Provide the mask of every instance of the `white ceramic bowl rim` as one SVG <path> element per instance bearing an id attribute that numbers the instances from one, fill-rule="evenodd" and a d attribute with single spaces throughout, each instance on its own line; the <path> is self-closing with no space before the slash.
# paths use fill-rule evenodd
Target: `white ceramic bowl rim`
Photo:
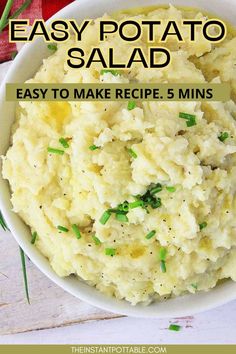
<path id="1" fill-rule="evenodd" d="M 154 303 L 146 307 L 142 305 L 132 306 L 127 302 L 118 300 L 113 298 L 109 298 L 83 282 L 78 280 L 74 277 L 62 278 L 58 277 L 52 269 L 48 262 L 30 242 L 30 233 L 28 228 L 18 216 L 12 212 L 12 206 L 10 200 L 10 192 L 8 183 L 2 179 L 0 172 L 0 209 L 17 242 L 24 251 L 38 268 L 55 283 L 68 292 L 80 299 L 105 310 L 124 315 L 136 317 L 160 318 L 190 315 L 213 308 L 235 299 L 236 297 L 236 283 L 229 281 L 219 285 L 210 291 L 205 293 L 201 292 L 194 295 L 187 295 L 165 301 L 166 302 Z M 5 101 L 5 83 L 23 82 L 27 79 L 33 76 L 42 63 L 42 59 L 48 55 L 48 51 L 44 42 L 39 39 L 33 43 L 25 45 L 12 64 L 2 85 L 0 91 L 0 109 L 1 113 L 0 122 L 1 140 L 0 138 L 0 155 L 4 154 L 9 146 L 10 128 L 14 120 L 15 105 Z M 75 18 L 79 20 L 86 18 L 95 18 L 100 16 L 105 12 L 111 13 L 125 8 L 142 6 L 167 4 L 171 1 L 145 0 L 119 0 L 114 1 L 106 0 L 81 0 L 74 2 L 53 16 L 53 18 Z M 173 0 L 171 3 L 175 5 L 191 6 L 201 8 L 212 13 L 214 12 L 225 18 L 235 24 L 236 12 L 236 0 L 207 0 Z"/>

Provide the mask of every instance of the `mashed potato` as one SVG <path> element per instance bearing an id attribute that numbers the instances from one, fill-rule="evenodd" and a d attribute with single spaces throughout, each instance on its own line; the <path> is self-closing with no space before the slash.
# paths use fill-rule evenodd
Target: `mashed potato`
<path id="1" fill-rule="evenodd" d="M 49 260 L 56 273 L 62 277 L 74 274 L 103 293 L 129 301 L 134 305 L 140 302 L 147 304 L 154 300 L 213 288 L 220 279 L 231 278 L 236 282 L 236 200 L 235 195 L 236 183 L 236 106 L 233 100 L 236 96 L 236 38 L 231 34 L 221 43 L 213 46 L 199 33 L 195 45 L 187 41 L 188 33 L 185 29 L 186 41 L 178 45 L 172 38 L 165 44 L 171 51 L 172 62 L 169 66 L 160 70 L 142 68 L 138 63 L 129 71 L 121 71 L 118 76 L 108 72 L 102 74 L 100 64 L 95 64 L 92 69 L 72 69 L 67 66 L 66 59 L 68 47 L 77 46 L 73 39 L 58 46 L 58 50 L 44 61 L 41 68 L 29 82 L 36 83 L 119 83 L 136 82 L 179 83 L 230 82 L 232 89 L 232 100 L 226 103 L 216 102 L 137 102 L 136 107 L 128 107 L 127 102 L 20 102 L 12 138 L 12 144 L 3 160 L 3 177 L 8 179 L 12 190 L 12 203 L 15 210 L 37 235 L 35 245 Z M 99 44 L 97 36 L 99 23 L 99 18 L 89 28 L 80 46 L 87 54 L 93 45 L 105 49 L 111 46 L 117 49 L 120 58 L 125 60 L 133 44 L 123 42 L 116 34 Z M 186 11 L 170 7 L 166 9 L 160 8 L 145 14 L 129 15 L 135 19 L 174 19 L 178 21 L 187 17 L 205 19 L 204 15 L 195 10 Z M 184 119 L 178 118 L 181 111 L 195 116 L 196 124 L 188 128 Z M 147 50 L 149 44 L 143 39 L 134 44 Z M 48 151 L 48 147 L 61 150 L 61 154 Z M 128 15 L 120 14 L 116 17 L 121 20 Z M 64 137 L 64 146 L 58 141 Z"/>

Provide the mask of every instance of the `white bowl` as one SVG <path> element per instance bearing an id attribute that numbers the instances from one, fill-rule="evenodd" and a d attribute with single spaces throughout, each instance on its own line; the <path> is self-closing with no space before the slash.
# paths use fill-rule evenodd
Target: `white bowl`
<path id="1" fill-rule="evenodd" d="M 146 307 L 141 305 L 132 306 L 127 301 L 119 301 L 114 298 L 110 298 L 102 294 L 96 289 L 85 284 L 74 277 L 61 278 L 57 276 L 50 266 L 49 263 L 29 241 L 30 237 L 29 229 L 20 218 L 20 217 L 11 211 L 12 207 L 10 200 L 10 191 L 8 183 L 3 179 L 0 172 L 0 208 L 9 227 L 17 242 L 37 267 L 54 282 L 62 288 L 73 295 L 93 305 L 112 312 L 137 317 L 158 318 L 184 316 L 207 310 L 223 304 L 236 298 L 236 284 L 230 280 L 216 287 L 208 292 L 200 292 L 194 295 L 187 295 L 165 301 L 161 303 L 156 302 Z M 42 59 L 48 56 L 48 52 L 47 47 L 43 41 L 38 40 L 33 43 L 25 45 L 14 61 L 1 87 L 0 94 L 0 130 L 1 134 L 0 143 L 0 155 L 5 154 L 9 146 L 10 131 L 15 115 L 15 103 L 10 102 L 5 102 L 5 82 L 11 83 L 23 82 L 33 76 L 42 63 Z M 74 18 L 80 21 L 86 18 L 95 18 L 100 16 L 105 12 L 110 13 L 119 10 L 131 7 L 168 4 L 170 0 L 117 0 L 113 1 L 109 0 L 80 0 L 74 2 L 62 10 L 53 17 L 58 18 Z M 203 9 L 231 22 L 232 24 L 236 25 L 236 0 L 172 0 L 173 5 L 191 6 Z"/>

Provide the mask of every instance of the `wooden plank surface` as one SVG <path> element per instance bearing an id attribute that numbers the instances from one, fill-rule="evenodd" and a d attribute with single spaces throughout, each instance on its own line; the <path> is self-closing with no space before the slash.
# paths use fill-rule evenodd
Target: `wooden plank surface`
<path id="1" fill-rule="evenodd" d="M 102 321 L 89 321 L 69 326 L 29 332 L 0 336 L 0 344 L 96 344 L 193 344 L 236 344 L 236 327 L 235 323 L 236 315 L 236 300 L 218 308 L 192 317 L 173 319 L 140 319 L 128 317 L 118 318 Z M 170 323 L 177 323 L 182 327 L 179 332 L 170 331 L 168 328 Z"/>
<path id="2" fill-rule="evenodd" d="M 120 316 L 106 312 L 91 306 L 86 303 L 79 300 L 64 291 L 52 282 L 44 275 L 27 259 L 28 280 L 30 293 L 31 305 L 27 303 L 25 296 L 18 245 L 9 232 L 4 232 L 0 231 L 0 334 L 16 333 L 40 329 L 50 328 L 68 325 L 91 320 L 116 318 Z"/>

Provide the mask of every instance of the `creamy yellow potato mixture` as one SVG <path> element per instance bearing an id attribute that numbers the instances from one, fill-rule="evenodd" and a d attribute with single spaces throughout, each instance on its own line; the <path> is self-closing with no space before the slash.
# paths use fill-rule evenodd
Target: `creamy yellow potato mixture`
<path id="1" fill-rule="evenodd" d="M 144 38 L 136 43 L 127 43 L 121 40 L 117 34 L 111 35 L 102 43 L 98 43 L 99 18 L 84 33 L 83 41 L 77 45 L 73 39 L 59 45 L 57 51 L 44 60 L 42 66 L 30 83 L 126 83 L 130 82 L 179 83 L 230 82 L 232 90 L 232 100 L 228 102 L 71 102 L 20 102 L 12 137 L 12 144 L 3 160 L 3 177 L 9 181 L 12 191 L 12 202 L 15 212 L 19 214 L 36 236 L 35 245 L 49 260 L 56 273 L 63 278 L 73 274 L 105 294 L 129 301 L 134 305 L 140 302 L 147 304 L 156 299 L 160 300 L 190 292 L 205 291 L 215 286 L 220 279 L 231 278 L 236 282 L 236 200 L 235 196 L 236 168 L 236 106 L 234 100 L 236 96 L 236 37 L 230 33 L 222 43 L 213 45 L 202 36 L 200 29 L 195 44 L 189 42 L 189 29 L 181 28 L 186 41 L 179 44 L 173 37 L 164 45 L 171 51 L 172 63 L 163 69 L 147 69 L 136 63 L 132 69 L 118 72 L 101 72 L 100 64 L 94 64 L 92 69 L 71 69 L 66 64 L 68 47 L 79 45 L 87 54 L 93 45 L 105 49 L 113 46 L 123 63 L 133 46 L 139 46 L 146 50 L 150 44 Z M 207 19 L 199 10 L 182 10 L 171 7 L 156 9 L 144 14 L 132 15 L 119 14 L 117 18 L 150 19 L 172 19 L 180 22 L 184 18 Z M 187 120 L 180 117 L 181 112 L 191 115 L 189 119 L 193 123 L 187 126 Z"/>

